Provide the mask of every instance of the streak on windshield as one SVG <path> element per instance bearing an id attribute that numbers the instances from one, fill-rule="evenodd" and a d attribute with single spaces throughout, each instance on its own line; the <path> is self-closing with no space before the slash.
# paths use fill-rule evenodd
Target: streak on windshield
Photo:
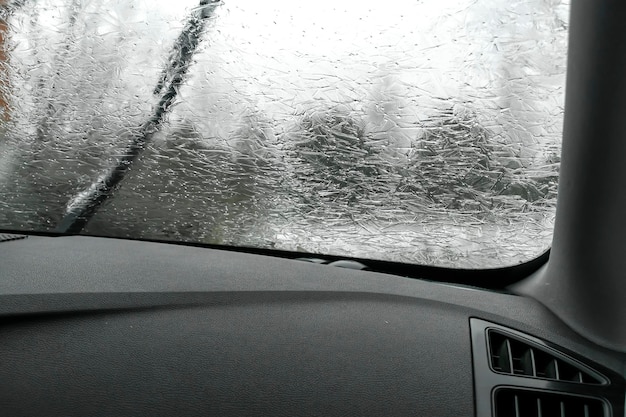
<path id="1" fill-rule="evenodd" d="M 86 227 L 86 233 L 264 247 L 455 267 L 479 267 L 511 265 L 531 259 L 549 247 L 554 216 L 563 106 L 568 5 L 555 0 L 511 1 L 338 1 L 294 2 L 222 1 L 204 29 L 202 42 L 162 126 L 113 195 Z M 2 10 L 7 27 L 3 37 L 2 97 L 7 103 L 0 139 L 0 227 L 51 231 L 63 217 L 69 202 L 89 188 L 120 159 L 137 130 L 148 120 L 159 100 L 153 89 L 172 60 L 171 50 L 198 2 L 44 0 L 11 4 Z"/>

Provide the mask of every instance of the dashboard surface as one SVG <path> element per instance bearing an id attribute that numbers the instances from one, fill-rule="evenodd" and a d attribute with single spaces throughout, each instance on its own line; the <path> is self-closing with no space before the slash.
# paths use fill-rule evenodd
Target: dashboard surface
<path id="1" fill-rule="evenodd" d="M 170 244 L 78 236 L 60 237 L 31 237 L 0 243 L 0 406 L 2 415 L 372 415 L 465 416 L 475 415 L 474 373 L 487 371 L 473 369 L 470 318 L 486 320 L 549 341 L 597 366 L 623 376 L 624 356 L 592 344 L 574 333 L 544 307 L 532 299 L 509 294 L 265 256 Z"/>

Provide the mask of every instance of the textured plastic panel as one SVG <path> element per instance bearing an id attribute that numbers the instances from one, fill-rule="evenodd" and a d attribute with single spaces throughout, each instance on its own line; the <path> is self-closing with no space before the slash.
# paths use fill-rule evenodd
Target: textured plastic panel
<path id="1" fill-rule="evenodd" d="M 471 416 L 474 410 L 469 317 L 480 317 L 538 335 L 619 372 L 624 369 L 624 358 L 589 344 L 565 327 L 537 302 L 525 298 L 307 262 L 183 246 L 87 237 L 31 238 L 6 244 L 0 254 L 0 402 L 6 415 L 262 415 L 380 415 Z"/>
<path id="2" fill-rule="evenodd" d="M 170 415 L 379 416 L 470 416 L 473 408 L 469 332 L 465 315 L 439 304 L 429 304 L 405 298 L 362 294 L 293 292 L 273 293 L 255 292 L 207 293 L 204 301 L 193 306 L 104 313 L 75 313 L 67 315 L 9 318 L 0 325 L 0 402 L 5 415 L 93 415 Z"/>

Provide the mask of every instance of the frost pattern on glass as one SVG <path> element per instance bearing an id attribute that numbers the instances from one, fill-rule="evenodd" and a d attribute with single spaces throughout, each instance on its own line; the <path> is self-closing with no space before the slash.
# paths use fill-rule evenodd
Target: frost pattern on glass
<path id="1" fill-rule="evenodd" d="M 274 248 L 455 267 L 487 267 L 511 265 L 532 259 L 550 246 L 556 198 L 563 107 L 568 4 L 557 0 L 505 1 L 461 0 L 453 2 L 400 0 L 396 2 L 319 0 L 314 2 L 223 0 L 211 16 L 191 65 L 164 122 L 120 185 L 87 226 L 84 233 Z M 1 74 L 0 228 L 49 230 L 58 223 L 71 200 L 89 188 L 117 159 L 159 102 L 157 84 L 176 56 L 170 50 L 199 1 L 174 2 L 41 0 L 31 9 L 17 2 L 4 9 Z"/>

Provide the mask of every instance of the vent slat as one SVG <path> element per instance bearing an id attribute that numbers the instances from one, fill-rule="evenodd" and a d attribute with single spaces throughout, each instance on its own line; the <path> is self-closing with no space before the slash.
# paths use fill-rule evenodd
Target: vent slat
<path id="1" fill-rule="evenodd" d="M 530 357 L 532 373 L 532 376 L 535 377 L 537 376 L 537 370 L 534 352 L 535 351 L 531 348 L 529 351 L 530 353 Z"/>
<path id="2" fill-rule="evenodd" d="M 570 382 L 584 384 L 603 384 L 604 382 L 585 370 L 575 362 L 569 359 L 559 357 L 559 354 L 507 334 L 492 329 L 488 331 L 489 351 L 492 369 L 497 372 L 513 375 L 518 375 L 536 378 Z"/>
<path id="3" fill-rule="evenodd" d="M 555 359 L 552 360 L 552 361 L 554 372 L 554 379 L 559 380 L 561 379 L 559 367 L 559 362 Z"/>
<path id="4" fill-rule="evenodd" d="M 510 372 L 514 372 L 513 359 L 512 353 L 510 340 L 505 338 L 505 342 L 506 356 L 508 359 L 508 369 L 510 369 Z"/>

